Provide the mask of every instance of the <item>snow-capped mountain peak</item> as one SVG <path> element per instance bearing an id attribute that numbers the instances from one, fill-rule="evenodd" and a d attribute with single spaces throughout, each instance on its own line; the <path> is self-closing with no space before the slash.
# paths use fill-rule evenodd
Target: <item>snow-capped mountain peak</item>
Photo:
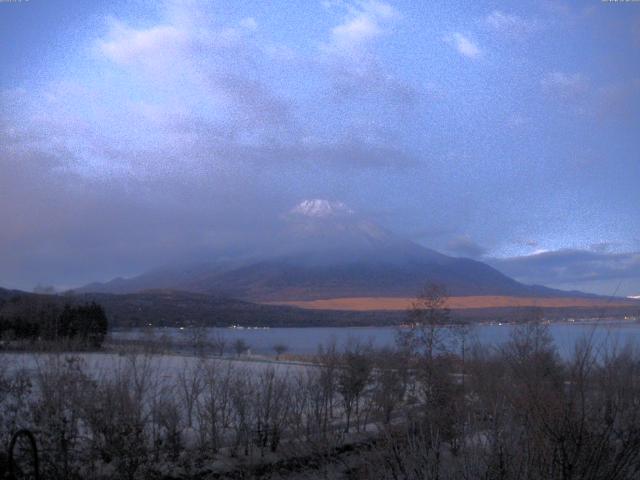
<path id="1" fill-rule="evenodd" d="M 324 218 L 338 216 L 352 215 L 354 212 L 345 203 L 338 201 L 331 201 L 323 199 L 309 199 L 301 202 L 291 210 L 291 214 L 301 215 L 306 217 L 319 218 Z"/>

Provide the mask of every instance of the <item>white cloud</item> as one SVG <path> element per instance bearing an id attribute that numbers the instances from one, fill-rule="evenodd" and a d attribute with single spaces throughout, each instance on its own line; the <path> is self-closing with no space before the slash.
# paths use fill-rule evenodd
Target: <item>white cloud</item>
<path id="1" fill-rule="evenodd" d="M 589 90 L 589 83 L 587 78 L 583 75 L 579 73 L 573 73 L 571 74 L 557 71 L 546 74 L 541 80 L 541 86 L 546 93 L 565 101 L 573 101 L 578 100 L 584 96 Z"/>
<path id="2" fill-rule="evenodd" d="M 160 59 L 170 57 L 183 47 L 188 40 L 188 33 L 171 25 L 163 25 L 141 30 L 132 29 L 120 22 L 114 21 L 111 25 L 110 31 L 107 39 L 102 39 L 97 42 L 99 51 L 107 58 L 119 64 L 128 65 L 139 61 L 148 62 L 156 62 Z"/>
<path id="3" fill-rule="evenodd" d="M 242 19 L 240 22 L 240 26 L 249 30 L 255 30 L 258 28 L 258 24 L 254 17 L 249 17 Z"/>
<path id="4" fill-rule="evenodd" d="M 494 10 L 484 18 L 484 23 L 492 30 L 496 32 L 508 35 L 513 37 L 522 38 L 530 34 L 539 28 L 539 22 L 536 20 L 526 19 L 517 15 L 508 13 L 498 10 Z"/>
<path id="5" fill-rule="evenodd" d="M 550 250 L 538 249 L 533 254 L 501 259 L 490 259 L 490 263 L 504 273 L 526 283 L 535 284 L 542 284 L 564 288 L 583 288 L 589 290 L 599 290 L 605 294 L 612 294 L 610 280 L 620 280 L 622 288 L 617 294 L 630 289 L 635 290 L 640 281 L 640 252 L 601 252 L 589 250 L 571 249 Z"/>
<path id="6" fill-rule="evenodd" d="M 478 58 L 481 54 L 481 50 L 477 44 L 468 37 L 463 34 L 458 32 L 454 32 L 443 39 L 456 49 L 458 53 L 468 58 L 472 58 L 473 59 Z"/>
<path id="7" fill-rule="evenodd" d="M 351 48 L 354 46 L 370 40 L 380 34 L 382 30 L 376 21 L 370 17 L 362 15 L 355 18 L 346 23 L 336 26 L 332 31 L 333 38 L 336 46 L 343 48 Z"/>
<path id="8" fill-rule="evenodd" d="M 570 73 L 555 71 L 546 74 L 540 80 L 541 89 L 550 99 L 567 109 L 577 114 L 610 121 L 633 118 L 635 105 L 640 97 L 640 83 L 637 79 L 617 81 L 613 83 L 599 84 L 580 72 Z"/>
<path id="9" fill-rule="evenodd" d="M 331 38 L 328 44 L 323 45 L 323 49 L 328 52 L 348 55 L 360 52 L 368 47 L 374 39 L 387 32 L 392 21 L 400 17 L 399 12 L 389 4 L 374 0 L 370 0 L 353 5 L 348 5 L 345 19 L 331 30 Z"/>
<path id="10" fill-rule="evenodd" d="M 207 111 L 206 117 L 214 116 L 226 128 L 241 129 L 249 136 L 255 134 L 256 129 L 273 132 L 272 126 L 286 124 L 289 119 L 290 104 L 264 81 L 262 71 L 255 66 L 266 53 L 256 42 L 248 30 L 257 23 L 250 17 L 242 21 L 245 27 L 223 27 L 204 21 L 209 13 L 190 11 L 190 16 L 199 17 L 200 23 L 196 28 L 186 15 L 173 15 L 181 20 L 146 28 L 134 28 L 118 21 L 112 21 L 108 33 L 96 42 L 98 51 L 108 60 L 122 68 L 132 82 L 138 82 L 150 93 L 170 94 L 171 102 L 163 101 L 165 105 L 172 102 L 194 115 L 202 116 L 202 109 Z"/>
<path id="11" fill-rule="evenodd" d="M 385 59 L 380 54 L 377 48 L 379 38 L 385 35 L 385 42 L 392 35 L 397 20 L 401 18 L 401 13 L 389 4 L 374 0 L 352 3 L 338 2 L 325 4 L 327 8 L 337 8 L 345 12 L 341 21 L 330 30 L 328 40 L 320 44 L 319 62 L 328 70 L 331 84 L 331 97 L 329 101 L 338 103 L 349 102 L 355 116 L 359 111 L 364 112 L 369 108 L 382 112 L 383 122 L 390 126 L 389 118 L 408 115 L 418 100 L 418 94 L 412 85 L 397 78 Z M 380 120 L 372 121 L 367 119 L 352 127 L 361 131 L 366 128 L 366 135 L 382 144 L 389 142 L 389 126 L 381 130 L 378 126 Z"/>

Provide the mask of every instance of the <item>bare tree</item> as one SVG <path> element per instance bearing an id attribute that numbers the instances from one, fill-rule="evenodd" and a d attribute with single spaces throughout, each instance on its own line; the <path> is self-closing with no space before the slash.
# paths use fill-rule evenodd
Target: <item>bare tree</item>
<path id="1" fill-rule="evenodd" d="M 264 455 L 264 449 L 268 446 L 272 452 L 276 451 L 281 439 L 291 405 L 290 390 L 286 379 L 277 376 L 275 370 L 270 367 L 260 375 L 255 385 L 255 395 L 253 412 L 254 416 L 254 427 L 255 440 L 260 449 L 261 455 Z"/>
<path id="2" fill-rule="evenodd" d="M 450 391 L 450 375 L 451 365 L 445 354 L 449 351 L 450 343 L 448 327 L 450 323 L 450 313 L 447 307 L 448 295 L 443 286 L 436 284 L 428 284 L 414 301 L 408 313 L 409 323 L 409 328 L 400 330 L 397 335 L 397 343 L 399 350 L 413 358 L 416 364 L 416 384 L 421 387 L 423 399 L 434 412 L 445 404 Z"/>
<path id="3" fill-rule="evenodd" d="M 249 345 L 242 339 L 238 339 L 234 342 L 233 347 L 235 352 L 237 356 L 241 355 L 246 354 L 249 349 Z"/>
<path id="4" fill-rule="evenodd" d="M 461 362 L 461 382 L 463 390 L 465 389 L 466 373 L 466 358 L 469 346 L 469 343 L 472 338 L 474 329 L 474 325 L 468 321 L 458 320 L 450 326 L 450 331 L 452 335 L 454 343 L 455 343 L 459 350 L 458 350 Z"/>
<path id="5" fill-rule="evenodd" d="M 338 389 L 341 396 L 345 413 L 345 431 L 349 433 L 350 427 L 350 423 L 354 409 L 357 417 L 359 412 L 360 399 L 369 382 L 373 366 L 373 362 L 370 353 L 370 349 L 353 340 L 347 347 L 342 357 L 342 363 L 341 367 L 338 371 Z"/>
<path id="6" fill-rule="evenodd" d="M 254 388 L 250 376 L 241 373 L 234 378 L 230 385 L 230 393 L 232 409 L 232 424 L 234 431 L 234 436 L 231 448 L 231 452 L 232 456 L 237 456 L 239 448 L 243 448 L 245 457 L 249 455 L 251 442 L 250 441 L 253 428 L 253 416 L 251 411 L 254 398 Z"/>
<path id="7" fill-rule="evenodd" d="M 206 325 L 204 321 L 199 321 L 190 326 L 188 330 L 189 337 L 190 341 L 190 345 L 193 350 L 194 355 L 199 356 L 203 356 L 205 352 L 208 341 L 207 336 L 207 330 Z"/>
<path id="8" fill-rule="evenodd" d="M 326 346 L 322 345 L 318 346 L 318 360 L 321 365 L 321 373 L 318 379 L 321 389 L 321 397 L 324 403 L 321 409 L 322 413 L 322 431 L 326 433 L 328 424 L 334 417 L 334 399 L 336 395 L 337 381 L 337 374 L 340 358 L 337 348 L 337 343 L 335 337 L 331 339 Z"/>
<path id="9" fill-rule="evenodd" d="M 194 410 L 198 398 L 202 392 L 203 388 L 202 373 L 200 364 L 194 364 L 185 360 L 182 369 L 178 372 L 177 381 L 177 385 L 179 389 L 179 395 L 185 407 L 185 411 L 188 428 L 193 428 L 193 422 Z"/>
<path id="10" fill-rule="evenodd" d="M 204 364 L 200 370 L 202 376 L 203 390 L 198 400 L 197 407 L 198 424 L 201 438 L 201 445 L 211 452 L 216 454 L 221 446 L 222 437 L 225 429 L 229 428 L 231 420 L 231 384 L 236 372 L 230 363 L 223 368 L 219 363 L 211 361 Z"/>
<path id="11" fill-rule="evenodd" d="M 273 349 L 276 354 L 276 359 L 280 360 L 281 355 L 288 351 L 288 346 L 284 344 L 280 343 L 273 346 Z"/>
<path id="12" fill-rule="evenodd" d="M 407 382 L 406 377 L 408 373 L 406 357 L 400 353 L 386 349 L 377 353 L 376 360 L 375 378 L 373 398 L 381 414 L 385 424 L 389 424 L 393 413 L 397 406 L 402 403 L 405 395 Z"/>
<path id="13" fill-rule="evenodd" d="M 181 410 L 175 399 L 173 392 L 169 388 L 164 393 L 153 406 L 154 411 L 152 413 L 154 421 L 159 429 L 159 435 L 157 439 L 157 446 L 163 450 L 167 455 L 170 461 L 176 462 L 184 448 L 182 434 L 183 434 Z"/>
<path id="14" fill-rule="evenodd" d="M 445 338 L 447 333 L 444 327 L 448 325 L 450 320 L 450 312 L 447 307 L 448 295 L 444 287 L 437 284 L 428 284 L 419 294 L 413 302 L 408 312 L 409 328 L 398 331 L 397 343 L 400 348 L 422 356 L 429 361 L 446 349 Z"/>
<path id="15" fill-rule="evenodd" d="M 227 340 L 223 333 L 216 329 L 211 340 L 212 345 L 213 349 L 215 355 L 222 357 L 224 356 L 225 350 L 227 346 Z"/>

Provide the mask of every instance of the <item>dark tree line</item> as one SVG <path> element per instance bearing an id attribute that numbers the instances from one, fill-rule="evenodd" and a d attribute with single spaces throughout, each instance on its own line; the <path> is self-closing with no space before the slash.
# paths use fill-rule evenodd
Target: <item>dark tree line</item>
<path id="1" fill-rule="evenodd" d="M 95 302 L 79 305 L 66 304 L 62 307 L 55 303 L 36 296 L 32 297 L 16 297 L 11 299 L 3 305 L 0 311 L 0 338 L 6 341 L 27 340 L 32 342 L 41 341 L 74 340 L 93 347 L 99 347 L 105 338 L 108 328 L 108 320 L 103 308 Z"/>

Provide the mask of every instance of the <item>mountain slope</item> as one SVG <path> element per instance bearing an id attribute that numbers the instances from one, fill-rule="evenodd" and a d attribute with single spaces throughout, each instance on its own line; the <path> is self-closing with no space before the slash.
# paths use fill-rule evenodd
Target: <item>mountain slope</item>
<path id="1" fill-rule="evenodd" d="M 368 258 L 323 265 L 308 265 L 291 258 L 286 258 L 260 262 L 220 274 L 206 282 L 193 282 L 189 290 L 213 293 L 222 292 L 227 295 L 259 301 L 352 297 L 357 296 L 414 296 L 427 282 L 435 282 L 445 285 L 451 295 L 539 295 L 543 293 L 532 287 L 524 286 L 482 263 L 466 259 L 451 259 L 446 262 L 419 261 L 403 264 L 388 262 L 373 255 Z"/>
<path id="2" fill-rule="evenodd" d="M 356 215 L 344 204 L 322 200 L 308 200 L 293 208 L 286 218 L 286 228 L 269 254 L 253 255 L 252 260 L 220 263 L 212 262 L 153 271 L 131 279 L 116 279 L 104 284 L 92 284 L 82 288 L 81 292 L 129 293 L 161 288 L 228 296 L 253 301 L 283 301 L 354 297 L 412 297 L 428 282 L 443 284 L 451 295 L 462 296 L 477 295 L 530 296 L 567 296 L 568 292 L 522 284 L 484 263 L 466 258 L 450 257 L 397 236 L 373 223 Z M 587 295 L 572 291 L 571 296 Z"/>

